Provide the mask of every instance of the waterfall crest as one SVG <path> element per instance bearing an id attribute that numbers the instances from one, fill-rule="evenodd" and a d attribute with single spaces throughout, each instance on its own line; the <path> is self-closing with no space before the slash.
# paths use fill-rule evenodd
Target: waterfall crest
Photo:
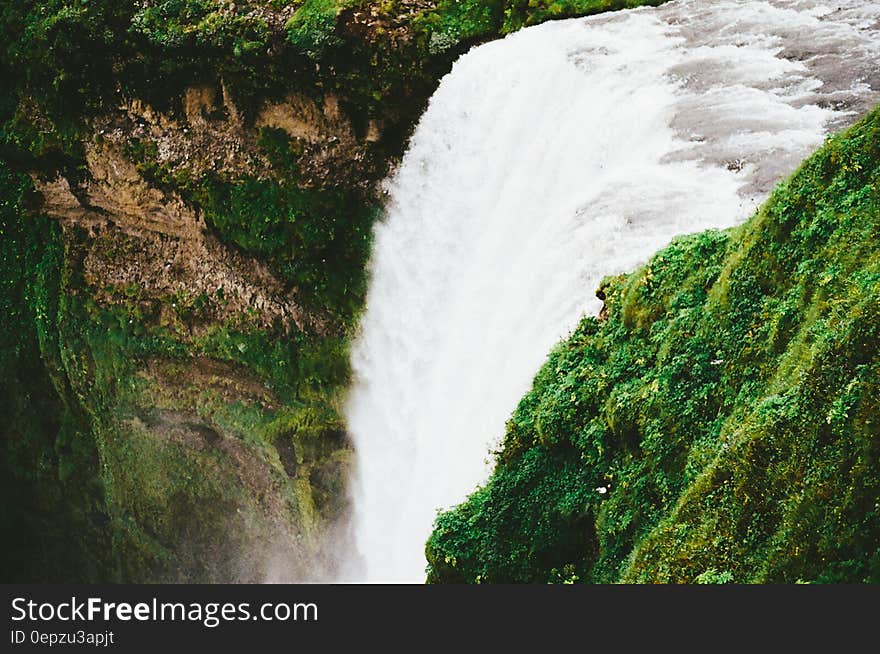
<path id="1" fill-rule="evenodd" d="M 677 234 L 734 225 L 751 215 L 779 179 L 821 143 L 827 131 L 847 125 L 880 99 L 880 2 L 841 0 L 828 7 L 815 0 L 689 0 L 661 6 L 541 25 L 477 48 L 462 57 L 443 80 L 415 132 L 399 169 L 387 183 L 389 202 L 385 217 L 376 227 L 366 310 L 352 355 L 354 381 L 347 407 L 347 420 L 358 458 L 352 488 L 357 549 L 346 580 L 417 582 L 424 580 L 424 546 L 437 510 L 460 502 L 489 475 L 489 452 L 503 433 L 505 423 L 553 345 L 599 304 L 593 293 L 602 277 L 634 268 Z"/>

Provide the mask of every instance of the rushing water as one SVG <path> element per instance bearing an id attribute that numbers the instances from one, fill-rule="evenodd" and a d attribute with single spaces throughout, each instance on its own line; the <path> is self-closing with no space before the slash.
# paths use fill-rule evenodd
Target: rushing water
<path id="1" fill-rule="evenodd" d="M 355 379 L 346 414 L 358 456 L 352 488 L 357 549 L 345 577 L 350 580 L 418 582 L 424 580 L 424 545 L 437 509 L 458 503 L 487 477 L 489 452 L 503 433 L 505 422 L 553 345 L 598 305 L 593 293 L 602 276 L 634 268 L 677 234 L 734 225 L 748 217 L 780 177 L 788 173 L 834 129 L 848 124 L 880 98 L 880 1 L 838 0 L 828 5 L 814 0 L 692 0 L 643 9 L 542 25 L 477 48 L 461 58 L 433 96 L 400 167 L 387 186 L 390 200 L 386 217 L 376 228 L 367 307 L 353 352 Z"/>

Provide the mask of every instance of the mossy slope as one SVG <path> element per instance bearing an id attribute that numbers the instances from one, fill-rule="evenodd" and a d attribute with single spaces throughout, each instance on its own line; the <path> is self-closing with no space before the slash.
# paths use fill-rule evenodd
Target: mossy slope
<path id="1" fill-rule="evenodd" d="M 585 318 L 568 340 L 558 345 L 511 417 L 491 480 L 460 506 L 439 516 L 427 546 L 430 582 L 880 582 L 880 154 L 880 109 L 831 139 L 792 176 L 744 226 L 679 238 L 636 272 L 603 282 L 607 319 Z"/>
<path id="2" fill-rule="evenodd" d="M 321 552 L 320 530 L 329 528 L 343 509 L 347 452 L 335 398 L 348 378 L 342 337 L 316 338 L 279 326 L 254 330 L 234 323 L 200 325 L 197 302 L 168 297 L 164 303 L 142 296 L 137 289 L 112 289 L 122 296 L 112 303 L 96 301 L 107 293 L 82 279 L 82 251 L 90 245 L 89 235 L 31 212 L 35 200 L 31 178 L 0 166 L 3 200 L 0 213 L 0 301 L 5 327 L 0 334 L 0 406 L 0 461 L 4 490 L 0 519 L 4 530 L 2 577 L 8 581 L 220 581 L 265 579 L 273 557 L 285 560 L 278 578 L 318 578 L 332 569 L 332 555 Z M 179 303 L 178 313 L 159 320 L 165 309 Z M 204 328 L 196 338 L 190 334 L 193 324 Z"/>
<path id="3" fill-rule="evenodd" d="M 65 388 L 65 381 L 54 374 L 61 365 L 55 320 L 58 310 L 58 293 L 63 246 L 58 225 L 44 217 L 23 218 L 23 213 L 33 201 L 31 180 L 0 165 L 0 313 L 3 317 L 3 327 L 0 331 L 0 407 L 0 475 L 4 492 L 0 510 L 3 539 L 3 580 L 8 581 L 69 581 L 107 578 L 102 568 L 107 562 L 99 553 L 107 550 L 109 536 L 104 530 L 103 498 L 96 447 L 75 407 L 65 402 L 57 387 Z"/>

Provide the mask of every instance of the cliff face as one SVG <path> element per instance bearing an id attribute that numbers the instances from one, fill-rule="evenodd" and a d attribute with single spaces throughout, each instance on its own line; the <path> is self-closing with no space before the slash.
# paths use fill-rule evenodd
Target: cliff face
<path id="1" fill-rule="evenodd" d="M 634 273 L 604 280 L 598 295 L 606 304 L 599 318 L 586 317 L 571 337 L 556 348 L 512 416 L 490 481 L 460 506 L 440 516 L 427 547 L 430 582 L 880 582 L 880 422 L 880 357 L 880 255 L 876 246 L 880 221 L 880 108 L 853 127 L 831 139 L 794 174 L 744 226 L 680 238 Z"/>
<path id="2" fill-rule="evenodd" d="M 0 105 L 3 204 L 2 281 L 2 443 L 4 580 L 93 581 L 322 579 L 333 576 L 339 552 L 347 547 L 345 488 L 351 454 L 338 408 L 348 380 L 347 343 L 363 301 L 371 227 L 382 201 L 377 182 L 387 174 L 440 77 L 467 46 L 547 18 L 621 8 L 643 2 L 588 0 L 562 3 L 403 1 L 378 4 L 321 0 L 232 3 L 222 0 L 52 2 L 19 2 L 3 10 L 2 76 L 10 83 Z"/>
<path id="3" fill-rule="evenodd" d="M 15 18 L 35 25 L 49 52 L 44 60 L 20 44 L 31 68 L 5 118 L 5 159 L 32 179 L 5 170 L 5 195 L 20 196 L 6 205 L 4 231 L 6 304 L 21 322 L 8 324 L 3 405 L 17 410 L 4 416 L 4 479 L 9 492 L 3 515 L 10 552 L 5 579 L 169 581 L 322 579 L 330 576 L 345 542 L 346 484 L 350 451 L 339 414 L 339 397 L 347 381 L 346 339 L 362 300 L 370 227 L 380 198 L 374 186 L 402 145 L 402 139 L 447 61 L 421 62 L 407 31 L 376 41 L 377 20 L 367 25 L 354 13 L 314 27 L 333 41 L 305 53 L 291 45 L 297 8 L 217 3 L 170 3 L 47 9 L 34 4 Z M 411 81 L 367 79 L 381 55 L 414 65 Z M 402 95 L 396 105 L 358 88 L 343 98 L 325 87 L 345 86 L 347 74 L 379 90 L 384 82 Z M 320 71 L 336 57 L 352 66 L 344 73 Z M 15 285 L 21 264 L 27 279 Z"/>

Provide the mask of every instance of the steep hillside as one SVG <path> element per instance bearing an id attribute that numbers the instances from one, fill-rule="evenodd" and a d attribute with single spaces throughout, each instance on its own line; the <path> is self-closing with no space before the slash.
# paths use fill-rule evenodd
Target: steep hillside
<path id="1" fill-rule="evenodd" d="M 634 273 L 604 280 L 597 294 L 606 304 L 599 317 L 585 317 L 573 334 L 555 349 L 509 421 L 491 480 L 460 506 L 439 516 L 427 547 L 430 582 L 879 582 L 880 574 L 880 354 L 880 109 L 853 127 L 831 139 L 776 191 L 760 211 L 740 228 L 679 238 Z"/>

